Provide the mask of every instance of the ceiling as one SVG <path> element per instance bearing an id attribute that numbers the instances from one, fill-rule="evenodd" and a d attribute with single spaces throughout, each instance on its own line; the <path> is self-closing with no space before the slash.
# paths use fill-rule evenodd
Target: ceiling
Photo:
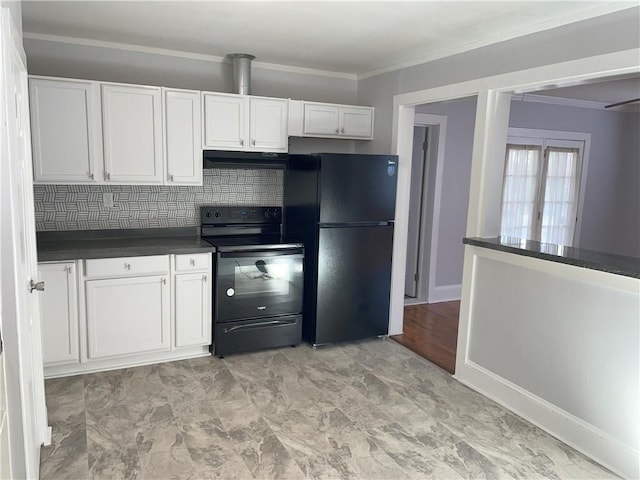
<path id="1" fill-rule="evenodd" d="M 550 97 L 557 97 L 592 102 L 596 102 L 604 105 L 608 105 L 636 99 L 640 99 L 640 75 L 636 74 L 611 79 L 603 80 L 597 80 L 587 83 L 559 88 L 547 89 L 529 93 L 526 95 L 540 95 Z M 635 112 L 640 111 L 640 102 L 634 102 L 629 104 L 613 108 L 620 111 L 631 111 Z"/>
<path id="2" fill-rule="evenodd" d="M 26 37 L 45 38 L 56 36 L 171 50 L 218 57 L 237 52 L 254 54 L 259 62 L 354 75 L 364 76 L 423 62 L 595 16 L 637 6 L 637 2 L 615 1 L 442 1 L 179 1 L 157 2 L 141 1 L 26 1 L 22 2 L 23 28 Z"/>

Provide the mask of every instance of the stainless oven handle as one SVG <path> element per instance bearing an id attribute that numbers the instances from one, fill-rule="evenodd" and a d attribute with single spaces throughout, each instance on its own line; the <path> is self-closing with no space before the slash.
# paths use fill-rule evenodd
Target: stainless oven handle
<path id="1" fill-rule="evenodd" d="M 225 328 L 224 331 L 226 333 L 230 333 L 239 330 L 247 330 L 251 329 L 265 326 L 284 325 L 292 325 L 296 323 L 296 320 L 273 320 L 267 321 L 259 322 L 237 326 L 234 326 L 230 328 Z"/>
<path id="2" fill-rule="evenodd" d="M 220 252 L 218 255 L 222 258 L 243 258 L 260 256 L 261 257 L 281 257 L 285 256 L 291 258 L 304 258 L 303 252 L 304 252 L 303 248 L 293 248 L 295 249 L 271 250 L 260 250 L 258 249 L 250 251 L 236 252 Z"/>

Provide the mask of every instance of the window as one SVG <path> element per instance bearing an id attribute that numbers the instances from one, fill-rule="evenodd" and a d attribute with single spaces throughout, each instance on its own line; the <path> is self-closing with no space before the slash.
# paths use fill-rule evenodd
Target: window
<path id="1" fill-rule="evenodd" d="M 569 246 L 573 245 L 578 220 L 579 202 L 582 172 L 582 159 L 585 146 L 584 141 L 546 137 L 523 137 L 509 136 L 507 145 L 502 200 L 501 236 L 535 240 L 547 243 Z"/>

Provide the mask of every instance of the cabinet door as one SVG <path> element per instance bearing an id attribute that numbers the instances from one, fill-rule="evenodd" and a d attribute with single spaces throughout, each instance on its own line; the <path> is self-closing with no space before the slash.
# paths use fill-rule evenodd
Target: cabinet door
<path id="1" fill-rule="evenodd" d="M 236 150 L 243 150 L 245 146 L 246 132 L 246 97 L 240 95 L 203 93 L 204 127 L 204 144 L 205 148 Z"/>
<path id="2" fill-rule="evenodd" d="M 284 152 L 288 151 L 288 134 L 287 130 L 288 116 L 288 103 L 287 99 L 266 98 L 260 98 L 250 97 L 250 142 L 249 149 L 259 151 L 277 151 Z"/>
<path id="3" fill-rule="evenodd" d="M 170 347 L 170 301 L 168 279 L 167 275 L 150 276 L 86 281 L 88 353 L 89 359 L 96 359 L 157 351 L 168 351 Z"/>
<path id="4" fill-rule="evenodd" d="M 305 102 L 304 107 L 304 135 L 331 136 L 337 136 L 339 133 L 339 107 L 334 105 L 309 103 Z"/>
<path id="5" fill-rule="evenodd" d="M 162 136 L 161 91 L 158 87 L 126 86 L 103 84 L 102 91 L 104 160 L 105 164 L 105 178 L 106 182 L 127 183 L 154 183 L 161 184 L 163 179 L 162 166 Z"/>
<path id="6" fill-rule="evenodd" d="M 211 301 L 212 293 L 210 277 L 208 273 L 175 274 L 175 347 L 181 347 L 203 345 L 211 345 L 211 334 L 212 317 L 211 310 Z"/>
<path id="7" fill-rule="evenodd" d="M 373 132 L 373 109 L 369 107 L 340 107 L 340 135 L 348 137 L 353 137 L 372 138 Z"/>
<path id="8" fill-rule="evenodd" d="M 202 152 L 201 131 L 200 92 L 196 91 L 164 89 L 165 113 L 165 138 L 166 180 L 169 185 L 202 185 Z"/>
<path id="9" fill-rule="evenodd" d="M 80 183 L 90 183 L 95 182 L 100 170 L 101 160 L 99 101 L 98 85 L 94 82 L 70 81 L 62 81 L 33 78 L 29 80 L 33 157 L 34 181 L 39 182 Z"/>
<path id="10" fill-rule="evenodd" d="M 79 363 L 79 346 L 76 269 L 73 262 L 66 263 L 42 264 L 38 266 L 40 280 L 45 281 L 45 290 L 40 295 L 42 322 L 43 361 L 45 366 Z"/>

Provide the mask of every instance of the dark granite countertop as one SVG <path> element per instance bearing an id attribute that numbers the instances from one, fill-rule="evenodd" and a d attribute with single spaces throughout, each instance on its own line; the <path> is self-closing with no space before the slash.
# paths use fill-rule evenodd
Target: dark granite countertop
<path id="1" fill-rule="evenodd" d="M 38 258 L 39 262 L 119 257 L 215 252 L 215 248 L 201 238 L 196 227 L 188 228 L 164 228 L 113 230 L 92 230 L 37 232 L 37 244 Z"/>
<path id="2" fill-rule="evenodd" d="M 467 244 L 556 262 L 636 278 L 640 278 L 640 258 L 631 257 L 578 248 L 561 246 L 553 244 L 546 244 L 535 241 L 506 237 L 479 238 L 474 237 L 470 238 L 464 238 L 463 243 Z"/>

